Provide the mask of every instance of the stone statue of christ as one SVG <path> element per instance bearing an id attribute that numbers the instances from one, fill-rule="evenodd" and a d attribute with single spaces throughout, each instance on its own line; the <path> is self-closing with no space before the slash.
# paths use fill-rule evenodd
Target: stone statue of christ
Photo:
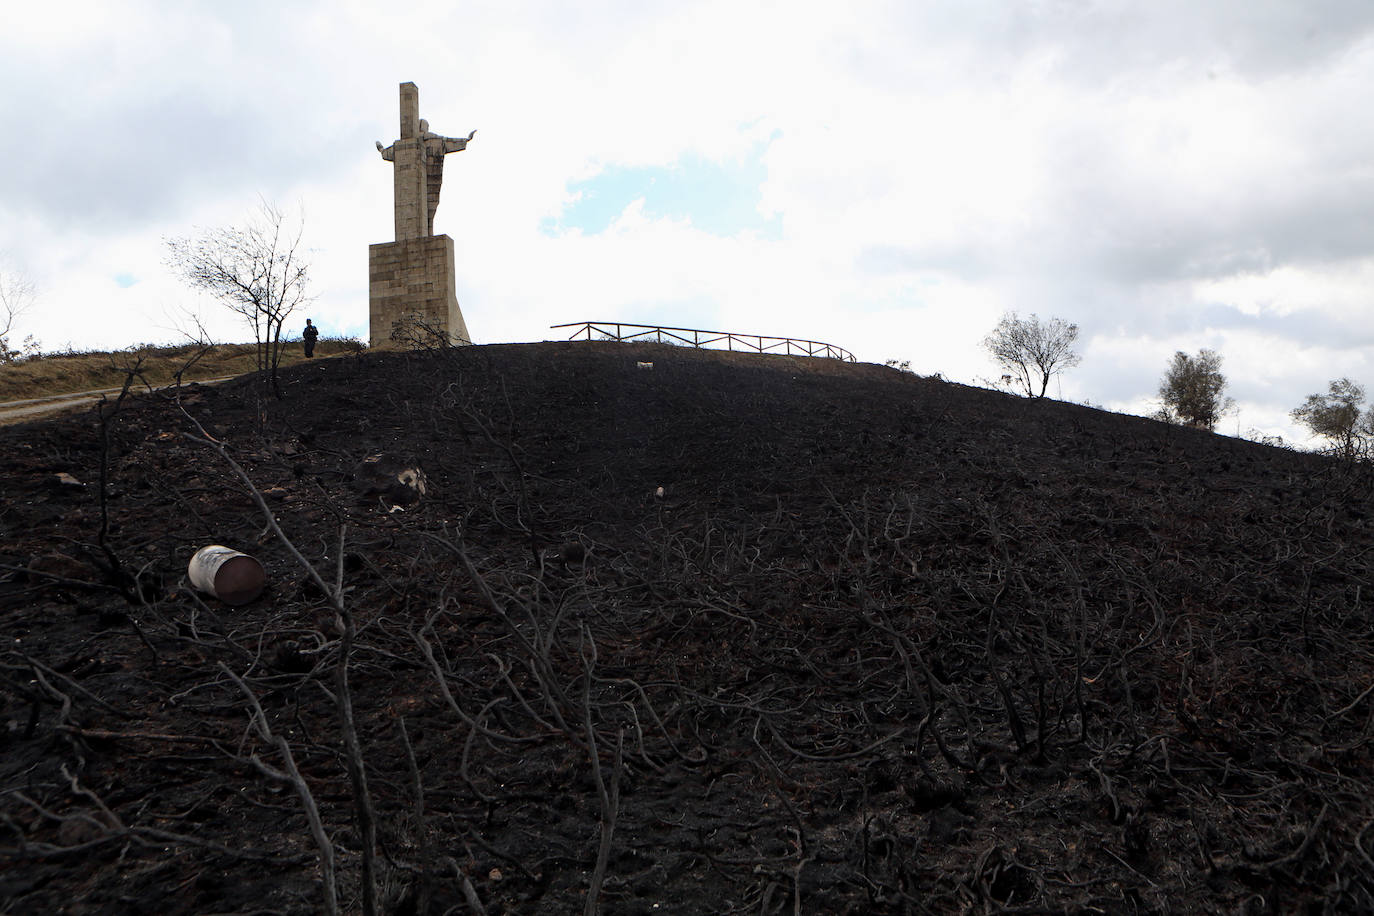
<path id="1" fill-rule="evenodd" d="M 465 150 L 467 145 L 475 135 L 476 131 L 472 130 L 466 138 L 455 138 L 445 137 L 431 131 L 427 120 L 419 119 L 419 129 L 420 149 L 425 180 L 425 200 L 427 215 L 425 235 L 433 235 L 434 220 L 439 200 L 442 181 L 444 158 L 446 154 Z M 376 145 L 384 160 L 395 161 L 394 144 L 385 148 L 378 140 Z"/>

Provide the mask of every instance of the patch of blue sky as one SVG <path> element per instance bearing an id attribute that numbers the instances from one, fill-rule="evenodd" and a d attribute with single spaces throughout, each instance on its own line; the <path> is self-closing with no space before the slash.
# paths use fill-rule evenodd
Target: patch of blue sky
<path id="1" fill-rule="evenodd" d="M 121 288 L 128 288 L 139 282 L 138 278 L 128 273 L 120 273 L 113 278 L 115 283 Z"/>
<path id="2" fill-rule="evenodd" d="M 759 148 L 738 162 L 716 162 L 697 155 L 687 155 L 669 167 L 610 167 L 588 179 L 572 183 L 568 189 L 574 197 L 557 218 L 546 219 L 540 227 L 545 234 L 554 235 L 576 230 L 590 236 L 605 232 L 632 202 L 643 199 L 643 215 L 652 219 L 688 220 L 695 229 L 725 238 L 748 232 L 769 240 L 781 237 L 781 219 L 776 215 L 766 217 L 760 212 L 761 186 L 767 175 Z"/>

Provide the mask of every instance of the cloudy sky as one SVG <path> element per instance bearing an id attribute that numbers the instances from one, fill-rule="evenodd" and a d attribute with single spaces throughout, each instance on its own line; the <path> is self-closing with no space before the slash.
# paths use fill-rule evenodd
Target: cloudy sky
<path id="1" fill-rule="evenodd" d="M 1080 324 L 1082 364 L 1050 388 L 1056 397 L 1146 414 L 1172 352 L 1218 349 L 1239 408 L 1220 431 L 1296 436 L 1286 412 L 1342 374 L 1374 385 L 1374 5 L 1365 0 L 850 0 L 846 3 L 655 0 L 372 2 L 84 2 L 10 4 L 0 34 L 0 250 L 40 293 L 19 327 L 51 348 L 110 348 L 178 339 L 196 312 L 220 341 L 251 336 L 218 306 L 197 299 L 164 267 L 165 238 L 245 221 L 262 198 L 303 213 L 317 299 L 309 313 L 328 334 L 367 335 L 367 244 L 392 240 L 390 168 L 373 146 L 397 138 L 397 84 L 414 80 L 433 130 L 455 137 L 479 130 L 468 151 L 449 156 L 436 228 L 456 240 L 459 300 L 477 342 L 548 340 L 551 324 L 598 319 L 788 335 L 839 343 L 865 361 L 910 360 L 914 370 L 972 383 L 999 375 L 978 344 L 1006 310 L 1060 317 Z"/>

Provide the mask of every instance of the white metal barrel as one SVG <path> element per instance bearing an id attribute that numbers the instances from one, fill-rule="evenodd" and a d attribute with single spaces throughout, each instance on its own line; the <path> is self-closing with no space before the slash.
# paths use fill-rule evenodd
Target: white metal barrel
<path id="1" fill-rule="evenodd" d="M 195 588 L 212 595 L 229 605 L 241 605 L 250 602 L 260 595 L 266 585 L 266 575 L 262 564 L 255 558 L 221 545 L 211 545 L 202 548 L 195 553 L 188 564 L 188 577 Z"/>

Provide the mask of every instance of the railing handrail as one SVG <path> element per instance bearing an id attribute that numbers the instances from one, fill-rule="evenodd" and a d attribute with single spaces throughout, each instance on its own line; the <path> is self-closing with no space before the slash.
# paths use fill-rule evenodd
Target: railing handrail
<path id="1" fill-rule="evenodd" d="M 614 321 L 583 321 L 551 326 L 551 329 L 577 327 L 568 340 L 576 339 L 585 332 L 589 341 L 594 331 L 614 340 L 627 341 L 653 334 L 657 335 L 660 343 L 664 334 L 673 339 L 696 348 L 702 348 L 706 345 L 726 341 L 731 350 L 736 343 L 755 352 L 764 353 L 784 347 L 788 355 L 834 358 L 855 363 L 855 357 L 845 349 L 825 342 L 774 335 L 768 335 L 651 325 L 643 325 Z M 636 333 L 626 336 L 622 329 L 636 329 Z M 691 339 L 678 336 L 679 333 L 693 335 Z M 708 335 L 709 339 L 703 340 L 700 335 Z M 774 342 L 764 347 L 764 341 Z M 799 352 L 793 354 L 793 345 Z M 606 329 L 614 327 L 614 333 Z"/>

